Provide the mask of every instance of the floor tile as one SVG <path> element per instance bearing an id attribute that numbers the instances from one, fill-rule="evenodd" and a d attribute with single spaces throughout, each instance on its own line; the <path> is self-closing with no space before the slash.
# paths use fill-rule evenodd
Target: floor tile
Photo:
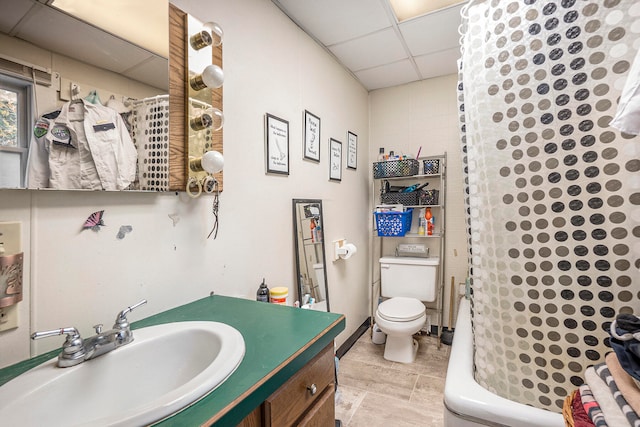
<path id="1" fill-rule="evenodd" d="M 336 404 L 335 413 L 336 419 L 342 420 L 343 425 L 347 425 L 364 398 L 366 391 L 340 384 L 336 396 Z"/>
<path id="2" fill-rule="evenodd" d="M 348 424 L 348 427 L 411 427 L 415 426 L 426 427 L 424 426 L 435 427 L 439 424 L 433 424 L 434 417 L 430 414 L 431 408 L 427 406 L 416 405 L 409 402 L 386 395 L 382 395 L 368 391 L 360 406 L 353 416 Z"/>
<path id="3" fill-rule="evenodd" d="M 341 419 L 344 427 L 410 427 L 415 426 L 442 427 L 444 410 L 443 399 L 444 383 L 450 350 L 450 346 L 442 345 L 438 349 L 438 338 L 431 336 L 415 336 L 420 345 L 415 363 L 406 364 L 388 361 L 383 358 L 384 346 L 373 344 L 367 331 L 340 360 L 338 379 L 338 395 L 336 399 L 336 418 Z"/>
<path id="4" fill-rule="evenodd" d="M 393 395 L 400 399 L 409 400 L 418 378 L 418 374 L 411 372 L 400 371 L 392 368 L 360 361 L 346 360 L 341 360 L 338 380 L 340 384 L 364 390 Z"/>
<path id="5" fill-rule="evenodd" d="M 422 405 L 429 405 L 438 402 L 442 403 L 445 382 L 444 379 L 432 377 L 433 376 L 420 375 L 413 390 L 410 401 Z"/>

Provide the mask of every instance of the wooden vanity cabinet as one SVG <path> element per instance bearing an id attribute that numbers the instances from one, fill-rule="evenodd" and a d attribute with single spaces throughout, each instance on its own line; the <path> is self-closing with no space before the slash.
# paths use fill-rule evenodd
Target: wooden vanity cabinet
<path id="1" fill-rule="evenodd" d="M 305 426 L 312 427 L 327 427 L 335 425 L 335 370 L 333 344 L 330 344 L 294 375 L 239 424 L 242 427 L 255 427 L 259 426 L 270 427 Z"/>

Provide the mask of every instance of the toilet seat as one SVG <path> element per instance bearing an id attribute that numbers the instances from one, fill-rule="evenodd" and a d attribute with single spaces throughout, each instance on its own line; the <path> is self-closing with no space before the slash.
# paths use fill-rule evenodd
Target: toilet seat
<path id="1" fill-rule="evenodd" d="M 420 301 L 414 298 L 402 297 L 394 297 L 379 304 L 377 314 L 383 319 L 394 322 L 409 322 L 418 319 L 424 315 L 426 311 L 424 304 Z"/>

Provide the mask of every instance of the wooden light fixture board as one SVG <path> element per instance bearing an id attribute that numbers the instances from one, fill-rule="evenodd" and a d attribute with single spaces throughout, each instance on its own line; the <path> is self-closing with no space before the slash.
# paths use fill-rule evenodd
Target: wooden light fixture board
<path id="1" fill-rule="evenodd" d="M 200 150 L 200 155 L 204 154 L 199 147 L 191 147 L 189 140 L 189 118 L 188 114 L 189 84 L 188 57 L 188 15 L 183 11 L 169 3 L 169 57 L 170 135 L 170 178 L 169 186 L 171 191 L 185 191 L 186 185 L 189 178 L 189 169 L 188 165 L 190 152 L 194 155 L 195 151 Z M 206 89 L 212 106 L 223 111 L 223 89 L 221 87 L 216 89 Z M 223 129 L 212 132 L 210 145 L 206 150 L 213 150 L 223 153 Z M 211 53 L 211 64 L 222 67 L 222 45 L 208 48 Z M 213 175 L 218 182 L 219 190 L 223 190 L 223 171 Z"/>

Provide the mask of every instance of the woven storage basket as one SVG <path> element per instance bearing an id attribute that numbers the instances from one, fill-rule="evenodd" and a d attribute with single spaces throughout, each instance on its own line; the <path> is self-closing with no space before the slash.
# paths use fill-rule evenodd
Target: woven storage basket
<path id="1" fill-rule="evenodd" d="M 439 194 L 439 190 L 435 190 L 419 190 L 419 195 L 418 197 L 420 205 L 438 205 Z"/>
<path id="2" fill-rule="evenodd" d="M 407 193 L 393 192 L 381 193 L 381 204 L 391 204 L 414 205 L 418 205 L 418 192 L 416 191 Z"/>
<path id="3" fill-rule="evenodd" d="M 418 175 L 419 171 L 419 161 L 412 159 L 407 159 L 405 160 L 399 160 L 380 162 L 373 163 L 373 172 L 374 178 L 397 177 Z"/>
<path id="4" fill-rule="evenodd" d="M 428 160 L 423 160 L 423 174 L 428 175 L 438 174 L 439 172 L 439 159 L 426 159 Z"/>

